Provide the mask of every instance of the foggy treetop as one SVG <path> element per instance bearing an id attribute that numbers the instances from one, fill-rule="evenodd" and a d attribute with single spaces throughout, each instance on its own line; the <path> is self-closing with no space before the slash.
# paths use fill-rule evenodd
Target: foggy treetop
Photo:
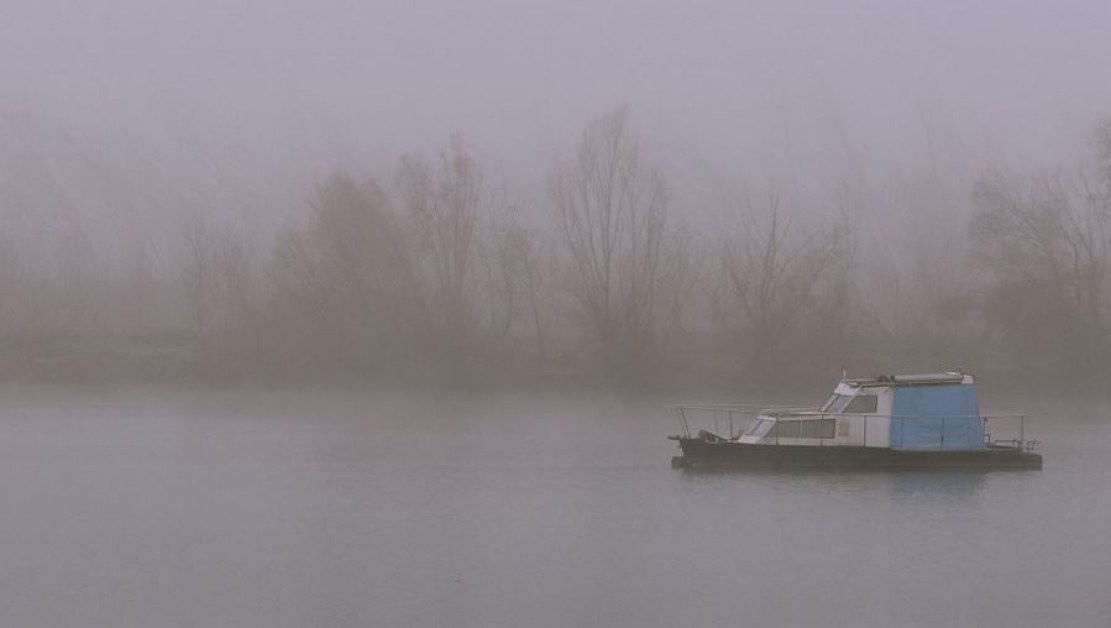
<path id="1" fill-rule="evenodd" d="M 1111 4 L 1104 2 L 608 2 L 483 0 L 474 2 L 63 2 L 11 0 L 0 5 L 0 359 L 4 376 L 96 377 L 92 371 L 164 372 L 319 373 L 329 368 L 359 377 L 465 378 L 472 371 L 650 381 L 652 373 L 699 371 L 728 381 L 756 371 L 826 372 L 840 360 L 870 366 L 1011 365 L 1099 372 L 1111 367 L 1108 351 L 1108 131 Z M 621 191 L 618 201 L 594 185 L 602 173 Z"/>

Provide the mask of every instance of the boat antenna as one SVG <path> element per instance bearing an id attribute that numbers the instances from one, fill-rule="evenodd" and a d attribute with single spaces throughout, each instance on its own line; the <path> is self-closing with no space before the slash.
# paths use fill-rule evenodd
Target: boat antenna
<path id="1" fill-rule="evenodd" d="M 844 363 L 842 363 L 841 366 L 841 381 L 844 381 L 847 377 L 847 371 L 846 367 Z"/>

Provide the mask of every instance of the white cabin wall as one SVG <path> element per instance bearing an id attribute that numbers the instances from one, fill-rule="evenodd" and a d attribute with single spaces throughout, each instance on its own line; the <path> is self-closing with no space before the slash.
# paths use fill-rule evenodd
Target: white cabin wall
<path id="1" fill-rule="evenodd" d="M 868 418 L 867 438 L 864 446 L 885 448 L 890 446 L 890 420 L 894 397 L 894 388 L 876 388 L 878 396 L 877 415 Z"/>
<path id="2" fill-rule="evenodd" d="M 835 441 L 837 445 L 850 446 L 889 447 L 890 439 L 890 416 L 894 398 L 894 389 L 889 387 L 854 387 L 842 382 L 834 391 L 841 395 L 873 394 L 877 395 L 877 410 L 875 414 L 849 414 L 837 415 L 838 424 Z"/>

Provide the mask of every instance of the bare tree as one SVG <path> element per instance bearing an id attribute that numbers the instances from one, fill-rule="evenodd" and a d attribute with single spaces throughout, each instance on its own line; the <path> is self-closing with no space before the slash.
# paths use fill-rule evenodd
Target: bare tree
<path id="1" fill-rule="evenodd" d="M 490 213 L 485 222 L 480 255 L 485 279 L 485 296 L 489 334 L 494 340 L 508 339 L 516 327 L 529 327 L 536 343 L 536 357 L 542 362 L 545 356 L 540 298 L 540 291 L 543 279 L 540 266 L 540 243 L 535 233 L 524 224 L 520 208 L 507 204 L 502 204 Z"/>
<path id="2" fill-rule="evenodd" d="M 531 231 L 523 231 L 521 237 L 517 238 L 519 245 L 521 268 L 520 275 L 524 285 L 528 306 L 528 314 L 531 319 L 537 351 L 536 356 L 538 363 L 543 364 L 547 358 L 543 317 L 541 313 L 541 295 L 544 288 L 544 275 L 541 262 L 540 239 Z"/>
<path id="3" fill-rule="evenodd" d="M 548 182 L 557 239 L 568 258 L 564 273 L 565 287 L 578 306 L 610 370 L 635 376 L 665 339 L 668 326 L 679 319 L 673 312 L 685 304 L 675 297 L 675 291 L 687 287 L 690 277 L 678 277 L 684 269 L 679 259 L 685 251 L 677 250 L 674 231 L 668 227 L 667 215 L 671 198 L 664 176 L 659 171 L 641 166 L 637 142 L 628 132 L 628 112 L 622 108 L 594 120 L 583 132 L 574 163 L 558 169 Z"/>
<path id="4" fill-rule="evenodd" d="M 250 355 L 258 358 L 263 340 L 258 302 L 261 297 L 256 265 L 244 235 L 229 225 L 216 224 L 199 212 L 187 217 L 181 232 L 181 252 L 179 258 L 180 278 L 194 333 L 206 351 L 208 359 L 236 360 Z"/>
<path id="5" fill-rule="evenodd" d="M 199 338 L 206 338 L 210 333 L 215 315 L 217 293 L 218 289 L 215 269 L 213 237 L 210 232 L 208 223 L 201 213 L 192 213 L 182 227 L 181 238 L 182 251 L 179 260 L 179 269 L 185 297 L 193 330 Z"/>
<path id="6" fill-rule="evenodd" d="M 428 320 L 439 362 L 452 376 L 459 374 L 465 354 L 469 351 L 476 327 L 479 272 L 478 268 L 482 217 L 488 210 L 492 201 L 486 189 L 480 167 L 467 151 L 460 136 L 454 136 L 447 147 L 440 151 L 436 168 L 416 157 L 406 156 L 399 161 L 396 179 L 418 254 L 414 258 L 428 308 Z"/>
<path id="7" fill-rule="evenodd" d="M 1111 172 L 1111 116 L 1103 119 L 1095 128 L 1092 135 L 1093 150 L 1095 162 L 1096 178 L 1102 185 L 1101 195 L 1107 211 L 1111 211 Z"/>
<path id="8" fill-rule="evenodd" d="M 0 225 L 0 338 L 7 342 L 18 335 L 29 325 L 35 324 L 32 314 L 34 297 L 32 281 L 26 265 L 14 240 L 7 232 L 6 225 Z"/>
<path id="9" fill-rule="evenodd" d="M 1111 218 L 1103 196 L 1085 177 L 1043 172 L 1027 178 L 1008 177 L 996 172 L 980 178 L 971 192 L 975 210 L 969 232 L 975 244 L 975 259 L 988 276 L 986 304 L 991 324 L 1004 333 L 1008 344 L 1022 351 L 1054 355 L 1060 362 L 1075 366 L 1077 359 L 1087 369 L 1106 359 L 1109 332 L 1107 278 L 1111 263 Z"/>
<path id="10" fill-rule="evenodd" d="M 796 234 L 792 219 L 783 217 L 778 196 L 769 197 L 767 221 L 750 221 L 740 239 L 727 239 L 723 246 L 721 258 L 721 273 L 714 305 L 719 322 L 746 350 L 749 370 L 753 374 L 772 374 L 789 363 L 789 339 L 800 339 L 813 350 L 814 333 L 825 320 L 840 318 L 845 310 L 845 300 L 849 293 L 847 282 L 851 249 L 847 228 L 843 225 Z M 804 322 L 812 324 L 812 329 L 801 329 Z"/>
<path id="11" fill-rule="evenodd" d="M 372 179 L 361 184 L 341 171 L 319 186 L 309 203 L 311 212 L 303 229 L 289 229 L 279 236 L 270 273 L 276 314 L 280 316 L 278 343 L 316 370 L 338 369 L 359 374 L 400 368 L 413 351 L 413 342 L 421 330 L 423 317 L 405 234 L 391 208 L 387 192 Z"/>
<path id="12" fill-rule="evenodd" d="M 958 192 L 937 173 L 938 163 L 932 159 L 926 166 L 908 171 L 893 171 L 868 191 L 845 186 L 839 198 L 842 215 L 852 217 L 852 315 L 849 325 L 851 344 L 838 360 L 848 360 L 858 368 L 921 368 L 925 365 L 981 364 L 986 346 L 979 310 L 975 306 L 976 288 L 968 266 L 967 185 Z"/>

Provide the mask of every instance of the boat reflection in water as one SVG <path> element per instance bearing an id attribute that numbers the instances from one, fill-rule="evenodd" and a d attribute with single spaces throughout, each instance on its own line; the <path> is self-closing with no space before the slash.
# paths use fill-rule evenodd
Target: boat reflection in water
<path id="1" fill-rule="evenodd" d="M 1025 415 L 986 416 L 980 414 L 973 376 L 959 371 L 908 375 L 885 375 L 869 378 L 842 378 L 831 396 L 817 409 L 784 408 L 758 409 L 742 405 L 670 405 L 680 422 L 681 434 L 669 437 L 678 442 L 683 454 L 672 459 L 673 466 L 687 468 L 718 468 L 975 469 L 1040 469 L 1043 457 L 1033 451 L 1038 442 L 1026 438 Z M 690 424 L 695 417 L 713 418 L 716 430 L 701 429 L 692 434 Z M 734 424 L 745 424 L 735 433 Z M 726 436 L 720 433 L 726 421 Z"/>

